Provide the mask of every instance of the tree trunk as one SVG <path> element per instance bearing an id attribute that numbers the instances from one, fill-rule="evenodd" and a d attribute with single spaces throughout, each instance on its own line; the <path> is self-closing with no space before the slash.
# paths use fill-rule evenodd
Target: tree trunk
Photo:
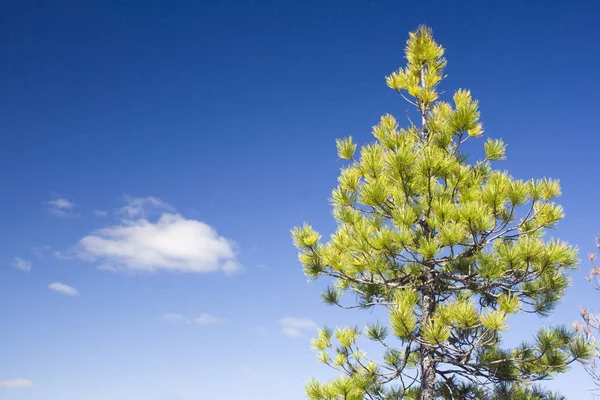
<path id="1" fill-rule="evenodd" d="M 434 350 L 432 346 L 424 344 L 421 347 L 421 357 L 420 361 L 421 377 L 421 389 L 420 400 L 435 400 L 435 394 L 436 366 L 434 355 Z M 422 313 L 421 332 L 432 317 L 435 311 L 436 306 L 435 291 L 435 275 L 434 271 L 435 265 L 427 263 L 426 267 L 427 269 L 424 278 L 422 292 Z M 421 99 L 421 105 L 422 127 L 425 137 L 428 136 L 426 125 L 427 121 L 427 107 Z M 425 75 L 425 64 L 420 67 L 420 86 L 426 88 Z M 432 231 L 426 223 L 423 231 L 426 235 L 431 237 Z M 422 338 L 422 334 L 418 335 Z"/>
<path id="2" fill-rule="evenodd" d="M 435 394 L 436 366 L 434 355 L 434 350 L 432 346 L 424 344 L 421 347 L 421 357 L 420 361 L 421 377 L 421 391 L 420 400 L 435 400 Z M 431 269 L 426 273 L 422 292 L 422 327 L 427 325 L 435 310 L 436 305 L 435 300 L 435 278 L 432 266 Z"/>

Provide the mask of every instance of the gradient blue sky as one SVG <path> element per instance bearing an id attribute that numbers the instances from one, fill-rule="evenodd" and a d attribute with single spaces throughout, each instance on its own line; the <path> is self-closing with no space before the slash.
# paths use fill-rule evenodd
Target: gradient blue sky
<path id="1" fill-rule="evenodd" d="M 289 237 L 290 228 L 307 220 L 325 235 L 334 229 L 328 198 L 341 165 L 336 159 L 334 138 L 352 134 L 360 144 L 371 140 L 370 129 L 384 112 L 403 117 L 406 104 L 384 85 L 384 76 L 403 64 L 402 53 L 407 33 L 423 22 L 433 27 L 436 39 L 447 48 L 448 78 L 442 85 L 448 94 L 460 87 L 470 88 L 480 104 L 487 135 L 503 138 L 508 144 L 508 160 L 502 165 L 518 178 L 550 176 L 561 180 L 566 218 L 554 234 L 579 246 L 584 260 L 600 230 L 597 154 L 600 144 L 596 124 L 600 55 L 599 3 L 594 1 L 368 1 L 22 1 L 3 4 L 1 15 L 0 114 L 0 222 L 0 398 L 4 400 L 190 400 L 194 399 L 303 400 L 303 383 L 311 376 L 329 377 L 333 374 L 315 359 L 308 344 L 314 326 L 366 320 L 369 314 L 328 308 L 319 302 L 321 283 L 306 284 Z M 531 317 L 515 320 L 508 339 L 525 338 L 543 323 L 569 323 L 578 318 L 579 304 L 596 305 L 598 297 L 583 279 L 588 265 L 584 262 L 559 310 L 547 320 Z M 589 398 L 587 377 L 577 369 L 549 384 L 573 398 Z M 117 238 L 117 249 L 102 239 Z M 208 269 L 239 270 L 232 274 Z"/>

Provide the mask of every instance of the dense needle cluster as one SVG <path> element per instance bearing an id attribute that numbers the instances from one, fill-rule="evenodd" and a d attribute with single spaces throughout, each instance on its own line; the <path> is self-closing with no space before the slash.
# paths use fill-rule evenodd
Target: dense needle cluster
<path id="1" fill-rule="evenodd" d="M 489 138 L 483 145 L 485 157 L 472 163 L 464 152 L 464 144 L 484 135 L 477 102 L 468 90 L 456 90 L 450 103 L 439 99 L 438 85 L 444 77 L 444 49 L 434 41 L 430 28 L 422 27 L 410 34 L 405 50 L 407 65 L 386 78 L 387 85 L 414 107 L 416 117 L 403 128 L 392 115 L 384 115 L 372 131 L 376 141 L 358 150 L 351 137 L 337 141 L 339 157 L 350 161 L 340 172 L 339 184 L 331 196 L 338 228 L 327 242 L 307 224 L 292 231 L 307 277 L 330 276 L 334 284 L 322 294 L 325 302 L 345 308 L 385 308 L 389 319 L 371 322 L 366 328 L 342 327 L 334 330 L 324 327 L 312 342 L 320 360 L 343 373 L 331 382 L 310 381 L 307 386 L 308 397 L 313 400 L 516 398 L 555 398 L 531 383 L 564 371 L 573 360 L 590 357 L 592 347 L 573 331 L 562 327 L 544 328 L 531 340 L 511 349 L 500 346 L 509 315 L 523 312 L 546 315 L 553 310 L 569 283 L 566 272 L 577 265 L 576 250 L 562 241 L 544 238 L 545 231 L 563 218 L 563 209 L 553 201 L 561 194 L 558 181 L 547 179 L 525 181 L 514 179 L 506 172 L 492 168 L 492 163 L 506 158 L 504 142 Z M 372 358 L 358 344 L 365 338 L 380 344 L 383 356 Z"/>

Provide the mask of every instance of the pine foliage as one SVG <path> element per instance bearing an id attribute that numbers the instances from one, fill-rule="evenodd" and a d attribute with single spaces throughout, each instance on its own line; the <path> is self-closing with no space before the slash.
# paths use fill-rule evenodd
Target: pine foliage
<path id="1" fill-rule="evenodd" d="M 374 322 L 363 329 L 356 327 L 322 328 L 313 344 L 320 360 L 341 372 L 340 377 L 330 382 L 311 381 L 307 386 L 308 397 L 313 400 L 366 399 L 498 398 L 547 399 L 560 398 L 529 384 L 565 371 L 573 360 L 589 357 L 592 349 L 579 335 L 563 327 L 543 328 L 535 338 L 514 348 L 501 347 L 502 332 L 508 329 L 507 317 L 519 313 L 546 315 L 554 309 L 569 284 L 566 272 L 577 265 L 576 249 L 564 242 L 543 236 L 563 218 L 563 208 L 555 202 L 561 193 L 559 182 L 551 179 L 521 180 L 491 166 L 506 158 L 506 146 L 501 139 L 486 139 L 480 160 L 472 162 L 464 151 L 465 142 L 483 137 L 478 101 L 465 89 L 456 90 L 450 102 L 441 100 L 438 86 L 445 76 L 444 48 L 435 42 L 429 28 L 421 27 L 409 35 L 405 51 L 407 64 L 387 77 L 386 83 L 414 107 L 417 123 L 409 119 L 407 126 L 402 128 L 394 115 L 384 115 L 372 131 L 375 141 L 360 148 L 351 137 L 337 140 L 338 157 L 349 162 L 340 172 L 339 183 L 330 197 L 338 229 L 326 242 L 308 223 L 291 232 L 306 274 L 310 279 L 328 275 L 334 283 L 323 295 L 324 302 L 346 308 L 385 308 L 388 319 Z M 359 346 L 361 339 L 381 344 L 383 355 L 380 359 L 369 357 Z M 434 377 L 435 385 L 426 386 L 425 376 Z"/>

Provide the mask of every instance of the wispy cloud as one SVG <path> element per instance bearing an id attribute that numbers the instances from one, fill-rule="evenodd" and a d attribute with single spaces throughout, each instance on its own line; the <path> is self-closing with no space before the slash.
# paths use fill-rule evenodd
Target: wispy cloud
<path id="1" fill-rule="evenodd" d="M 72 260 L 76 258 L 77 258 L 77 254 L 72 250 L 74 249 L 70 249 L 66 251 L 55 251 L 52 253 L 57 259 L 64 260 Z"/>
<path id="2" fill-rule="evenodd" d="M 223 320 L 212 315 L 207 313 L 204 313 L 197 317 L 189 317 L 181 314 L 175 313 L 167 313 L 162 315 L 162 319 L 172 322 L 186 322 L 191 324 L 206 325 L 212 325 L 223 321 Z"/>
<path id="3" fill-rule="evenodd" d="M 144 197 L 137 197 L 125 196 L 126 205 L 122 207 L 118 210 L 118 214 L 124 215 L 129 218 L 146 218 L 151 212 L 163 211 L 174 212 L 174 207 L 158 198 L 152 196 Z"/>
<path id="4" fill-rule="evenodd" d="M 48 201 L 48 203 L 54 207 L 61 209 L 67 209 L 71 208 L 75 205 L 67 199 L 65 198 L 56 198 L 56 199 Z"/>
<path id="5" fill-rule="evenodd" d="M 279 319 L 279 323 L 282 328 L 282 333 L 289 337 L 296 338 L 305 337 L 307 333 L 316 329 L 318 325 L 312 320 L 303 318 L 287 317 L 280 320 Z"/>
<path id="6" fill-rule="evenodd" d="M 203 325 L 211 325 L 217 323 L 221 321 L 222 320 L 210 314 L 205 313 L 194 319 L 191 321 L 196 324 Z"/>
<path id="7" fill-rule="evenodd" d="M 75 205 L 67 199 L 63 197 L 57 197 L 57 198 L 47 201 L 47 203 L 49 206 L 49 212 L 54 215 L 60 217 L 66 217 L 75 216 L 73 209 Z"/>
<path id="8" fill-rule="evenodd" d="M 31 386 L 33 384 L 32 381 L 25 379 L 19 378 L 15 378 L 17 379 L 12 379 L 0 380 L 0 387 L 11 388 L 22 388 Z"/>
<path id="9" fill-rule="evenodd" d="M 11 264 L 14 267 L 20 270 L 25 272 L 29 272 L 31 270 L 32 266 L 32 262 L 28 260 L 24 259 L 20 257 L 14 257 L 14 258 Z"/>
<path id="10" fill-rule="evenodd" d="M 188 219 L 177 213 L 164 212 L 155 222 L 146 218 L 147 208 L 170 207 L 159 199 L 152 197 L 145 198 L 127 198 L 128 204 L 119 210 L 126 217 L 118 224 L 96 231 L 80 240 L 75 249 L 77 256 L 85 260 L 101 262 L 100 268 L 114 271 L 137 272 L 153 272 L 164 270 L 191 273 L 201 273 L 222 271 L 226 273 L 233 273 L 240 269 L 234 243 L 228 239 L 219 235 L 212 227 L 198 220 Z"/>
<path id="11" fill-rule="evenodd" d="M 188 318 L 183 315 L 175 313 L 166 313 L 162 315 L 162 318 L 168 321 L 181 321 L 186 319 Z"/>
<path id="12" fill-rule="evenodd" d="M 60 282 L 54 282 L 50 284 L 49 283 L 48 288 L 51 290 L 65 295 L 72 296 L 78 296 L 80 295 L 79 291 L 72 287 L 68 285 L 64 284 Z"/>
<path id="13" fill-rule="evenodd" d="M 93 214 L 98 217 L 106 217 L 108 215 L 108 211 L 104 210 L 101 210 L 97 209 L 92 211 Z"/>

